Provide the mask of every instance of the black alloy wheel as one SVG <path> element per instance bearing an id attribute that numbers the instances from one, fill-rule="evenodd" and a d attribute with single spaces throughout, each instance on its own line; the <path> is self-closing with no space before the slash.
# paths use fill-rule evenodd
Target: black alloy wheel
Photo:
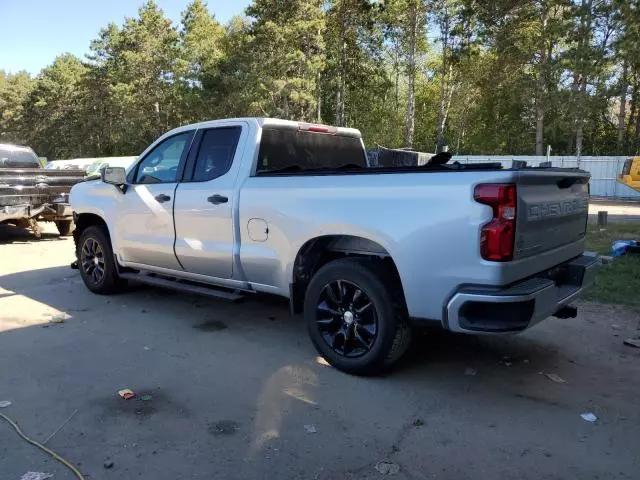
<path id="1" fill-rule="evenodd" d="M 361 356 L 369 352 L 376 339 L 378 330 L 378 315 L 372 300 L 363 290 L 353 283 L 346 280 L 336 280 L 325 285 L 319 298 L 316 313 L 316 320 L 323 339 L 332 350 L 339 355 L 352 358 Z"/>
<path id="2" fill-rule="evenodd" d="M 105 255 L 102 247 L 95 238 L 90 237 L 86 238 L 82 246 L 80 258 L 81 267 L 86 275 L 86 278 L 91 281 L 94 285 L 99 285 L 104 280 L 105 272 Z"/>
<path id="3" fill-rule="evenodd" d="M 408 347 L 411 339 L 411 327 L 404 303 L 403 295 L 393 274 L 384 263 L 369 258 L 344 258 L 334 260 L 321 267 L 313 276 L 305 292 L 304 315 L 311 341 L 322 357 L 330 364 L 341 371 L 358 375 L 368 375 L 382 372 L 396 364 Z"/>

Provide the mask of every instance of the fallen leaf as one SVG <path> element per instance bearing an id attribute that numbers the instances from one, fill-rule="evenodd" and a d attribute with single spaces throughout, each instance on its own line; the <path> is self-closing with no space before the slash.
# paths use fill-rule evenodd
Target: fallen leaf
<path id="1" fill-rule="evenodd" d="M 546 373 L 545 376 L 552 381 L 556 383 L 562 384 L 567 383 L 565 379 L 554 373 Z"/>
<path id="2" fill-rule="evenodd" d="M 391 462 L 386 461 L 382 461 L 375 465 L 376 470 L 383 475 L 393 475 L 399 473 L 400 469 L 399 465 Z"/>

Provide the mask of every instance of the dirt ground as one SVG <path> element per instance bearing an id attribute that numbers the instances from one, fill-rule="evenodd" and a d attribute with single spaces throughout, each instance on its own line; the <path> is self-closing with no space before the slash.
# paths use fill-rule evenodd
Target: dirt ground
<path id="1" fill-rule="evenodd" d="M 608 212 L 608 220 L 613 223 L 640 222 L 640 201 L 616 201 L 600 199 L 601 200 L 595 200 L 591 199 L 589 207 L 589 220 L 592 224 L 597 222 L 597 216 L 599 211 L 604 211 Z"/>
<path id="2" fill-rule="evenodd" d="M 72 240 L 50 234 L 39 240 L 0 226 L 0 399 L 13 403 L 0 411 L 16 419 L 27 434 L 42 442 L 73 416 L 47 445 L 77 465 L 88 479 L 370 479 L 388 476 L 400 479 L 640 479 L 640 350 L 621 344 L 638 329 L 638 312 L 590 303 L 581 304 L 579 318 L 570 320 L 551 319 L 516 337 L 476 337 L 434 333 L 418 337 L 406 361 L 393 374 L 378 378 L 358 378 L 343 374 L 319 363 L 300 318 L 289 316 L 286 303 L 255 297 L 239 305 L 143 287 L 110 298 L 93 295 L 85 289 L 77 273 L 68 267 L 73 258 Z M 54 480 L 74 479 L 71 473 L 17 436 L 7 423 L 0 420 L 0 480 L 17 480 L 27 471 L 54 473 Z M 137 399 L 122 401 L 116 392 L 128 386 L 139 394 Z M 374 468 L 382 461 L 392 463 L 386 476 Z M 599 419 L 588 424 L 580 415 L 592 411 Z M 559 375 L 566 383 L 550 381 L 547 373 Z"/>

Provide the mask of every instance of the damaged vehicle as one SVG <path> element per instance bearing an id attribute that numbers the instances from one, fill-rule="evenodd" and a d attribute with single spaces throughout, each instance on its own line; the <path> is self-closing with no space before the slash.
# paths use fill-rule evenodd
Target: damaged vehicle
<path id="1" fill-rule="evenodd" d="M 68 199 L 71 187 L 84 179 L 84 170 L 52 170 L 43 168 L 35 152 L 30 147 L 7 144 L 0 144 L 0 223 L 6 223 L 29 229 L 37 237 L 41 237 L 41 228 L 38 221 L 54 222 L 60 235 L 67 236 L 71 234 L 73 229 L 72 212 Z"/>

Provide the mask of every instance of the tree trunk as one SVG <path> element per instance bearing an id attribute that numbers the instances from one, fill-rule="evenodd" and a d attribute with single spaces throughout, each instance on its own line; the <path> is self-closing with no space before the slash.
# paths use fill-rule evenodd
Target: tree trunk
<path id="1" fill-rule="evenodd" d="M 624 154 L 624 148 L 626 120 L 626 101 L 628 85 L 627 79 L 628 65 L 625 59 L 623 66 L 623 70 L 621 80 L 621 84 L 620 105 L 618 121 L 618 131 L 617 140 L 618 154 Z"/>
<path id="2" fill-rule="evenodd" d="M 541 36 L 540 61 L 538 68 L 536 84 L 536 97 L 535 101 L 536 109 L 536 144 L 535 151 L 537 156 L 542 156 L 544 153 L 544 128 L 545 110 L 544 106 L 545 100 L 545 90 L 547 71 L 547 49 L 545 43 L 546 34 L 548 19 L 548 13 L 545 3 L 543 7 L 541 20 L 542 26 Z"/>
<path id="3" fill-rule="evenodd" d="M 340 8 L 338 12 L 339 17 L 338 54 L 338 67 L 337 84 L 336 103 L 335 126 L 344 127 L 345 117 L 345 67 L 346 61 L 345 57 L 346 53 L 346 28 L 343 8 Z"/>
<path id="4" fill-rule="evenodd" d="M 575 152 L 578 162 L 582 154 L 584 135 L 584 120 L 585 114 L 584 110 L 587 93 L 586 93 L 588 69 L 588 58 L 577 57 L 578 61 L 576 67 L 576 74 L 579 78 L 577 96 L 576 135 L 576 141 Z M 593 13 L 592 8 L 593 0 L 582 0 L 581 4 L 580 21 L 580 27 L 578 45 L 578 50 L 582 55 L 585 47 L 588 46 L 592 35 L 592 27 Z"/>
<path id="5" fill-rule="evenodd" d="M 446 124 L 447 112 L 447 97 L 448 58 L 449 24 L 449 14 L 445 11 L 443 20 L 441 23 L 442 47 L 441 81 L 439 105 L 438 124 L 436 147 L 436 152 L 440 152 L 445 145 L 444 132 Z"/>
<path id="6" fill-rule="evenodd" d="M 631 134 L 631 125 L 635 118 L 638 111 L 638 102 L 639 94 L 638 89 L 638 85 L 634 80 L 634 84 L 632 88 L 629 119 L 626 129 L 626 133 L 629 137 Z"/>
<path id="7" fill-rule="evenodd" d="M 410 2 L 408 11 L 409 19 L 409 43 L 408 66 L 407 70 L 408 80 L 407 109 L 405 123 L 406 128 L 405 135 L 405 148 L 413 148 L 413 140 L 415 125 L 415 86 L 416 68 L 417 38 L 418 10 L 415 0 Z"/>
<path id="8" fill-rule="evenodd" d="M 322 123 L 322 95 L 321 76 L 321 72 L 318 72 L 317 76 L 317 80 L 316 88 L 317 92 L 316 119 L 317 123 Z"/>
<path id="9" fill-rule="evenodd" d="M 580 106 L 578 114 L 576 130 L 576 156 L 579 160 L 582 154 L 584 135 L 584 110 L 582 107 L 583 102 L 586 95 L 586 90 L 587 82 L 586 78 L 583 78 L 581 84 L 578 94 L 580 99 L 579 102 Z"/>

